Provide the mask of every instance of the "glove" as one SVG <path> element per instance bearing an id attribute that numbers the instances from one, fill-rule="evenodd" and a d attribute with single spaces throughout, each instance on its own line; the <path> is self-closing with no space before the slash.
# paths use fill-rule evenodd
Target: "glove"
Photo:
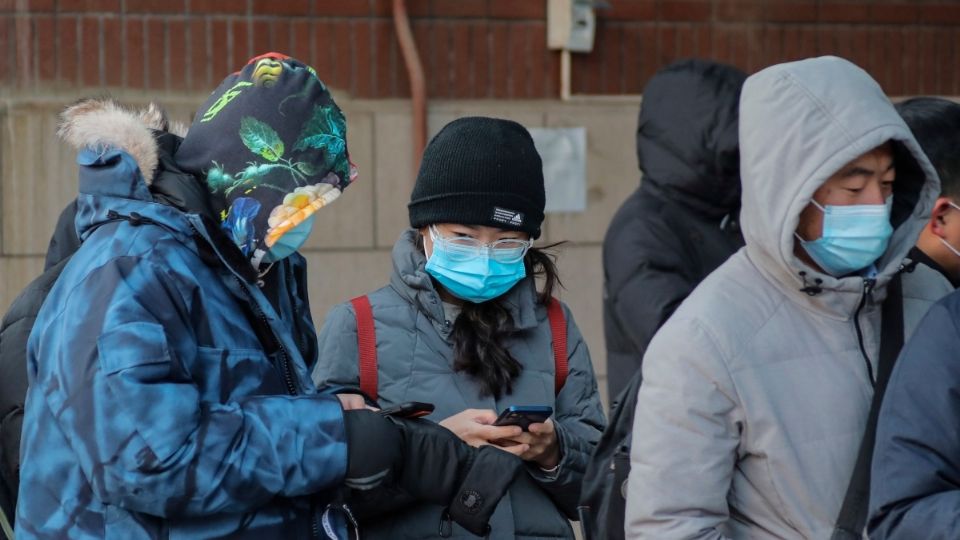
<path id="1" fill-rule="evenodd" d="M 362 409 L 344 411 L 344 421 L 346 433 L 348 466 L 344 482 L 346 486 L 354 490 L 365 491 L 376 488 L 403 463 L 403 434 L 392 421 L 373 411 Z"/>
<path id="2" fill-rule="evenodd" d="M 350 505 L 360 519 L 391 511 L 415 499 L 448 507 L 450 518 L 472 533 L 481 536 L 489 532 L 488 522 L 497 505 L 523 466 L 520 458 L 490 446 L 475 449 L 465 444 L 450 431 L 430 421 L 385 417 L 365 409 L 345 412 L 348 449 L 348 469 L 345 483 L 351 490 L 347 497 Z"/>
<path id="3" fill-rule="evenodd" d="M 390 418 L 404 434 L 403 464 L 398 472 L 397 483 L 402 490 L 418 500 L 445 506 L 451 519 L 473 534 L 484 537 L 489 531 L 489 519 L 524 464 L 518 457 L 491 446 L 485 446 L 478 449 L 469 446 L 444 427 L 426 420 Z"/>
<path id="4" fill-rule="evenodd" d="M 348 489 L 341 494 L 353 518 L 362 522 L 402 508 L 417 501 L 398 486 L 396 478 L 403 461 L 403 433 L 394 423 L 378 413 L 363 409 L 344 411 L 344 420 L 346 431 L 348 464 L 344 484 Z"/>
<path id="5" fill-rule="evenodd" d="M 523 462 L 516 456 L 491 446 L 484 446 L 476 450 L 476 456 L 467 470 L 464 478 L 460 482 L 454 495 L 448 502 L 449 515 L 451 519 L 472 533 L 479 536 L 488 536 L 490 531 L 489 520 L 500 500 L 505 494 L 521 469 Z"/>

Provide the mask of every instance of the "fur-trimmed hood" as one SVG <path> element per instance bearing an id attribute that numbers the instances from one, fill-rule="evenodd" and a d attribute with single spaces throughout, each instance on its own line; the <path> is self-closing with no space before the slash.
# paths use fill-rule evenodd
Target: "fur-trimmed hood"
<path id="1" fill-rule="evenodd" d="M 202 181 L 177 165 L 174 155 L 182 140 L 174 131 L 184 132 L 182 125 L 171 122 L 162 108 L 154 102 L 140 109 L 130 108 L 109 99 L 96 98 L 82 100 L 66 108 L 60 117 L 59 137 L 77 149 L 77 162 L 80 167 L 78 208 L 75 223 L 77 235 L 83 240 L 90 231 L 113 218 L 112 214 L 129 215 L 134 212 L 179 230 L 181 225 L 188 227 L 179 214 L 197 214 L 208 217 L 214 216 L 209 205 L 210 195 Z"/>
<path id="2" fill-rule="evenodd" d="M 153 131 L 170 132 L 181 137 L 185 135 L 187 130 L 186 126 L 178 122 L 171 122 L 163 108 L 153 102 L 141 109 L 128 108 L 109 98 L 86 98 L 68 107 L 61 113 L 58 134 L 60 138 L 78 150 L 87 148 L 96 149 L 115 148 L 125 151 L 135 160 L 145 181 L 148 185 L 153 182 L 159 161 L 158 148 Z"/>

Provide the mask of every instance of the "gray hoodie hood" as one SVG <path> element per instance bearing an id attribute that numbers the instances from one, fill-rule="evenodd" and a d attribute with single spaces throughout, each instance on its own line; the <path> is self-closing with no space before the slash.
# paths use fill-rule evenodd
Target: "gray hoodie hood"
<path id="1" fill-rule="evenodd" d="M 741 223 L 749 258 L 793 300 L 839 319 L 852 317 L 863 291 L 864 280 L 856 276 L 836 278 L 813 269 L 794 255 L 795 232 L 801 211 L 807 206 L 816 190 L 833 174 L 855 158 L 888 141 L 893 141 L 897 175 L 894 187 L 894 206 L 891 219 L 895 229 L 886 253 L 877 261 L 876 289 L 882 299 L 883 288 L 900 267 L 923 227 L 940 190 L 939 179 L 911 133 L 877 83 L 858 66 L 838 57 L 821 57 L 772 66 L 746 79 L 740 105 L 740 146 L 743 189 Z"/>

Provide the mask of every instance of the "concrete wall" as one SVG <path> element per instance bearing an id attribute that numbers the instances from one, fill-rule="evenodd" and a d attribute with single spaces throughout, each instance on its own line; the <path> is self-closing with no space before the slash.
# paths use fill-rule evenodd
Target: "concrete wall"
<path id="1" fill-rule="evenodd" d="M 392 244 L 407 224 L 406 204 L 414 179 L 411 152 L 409 103 L 404 100 L 352 100 L 341 94 L 334 94 L 348 117 L 348 144 L 361 176 L 335 204 L 318 213 L 315 231 L 305 249 L 311 268 L 311 300 L 318 325 L 332 305 L 385 284 L 391 268 L 389 256 Z M 560 273 L 566 287 L 560 295 L 570 305 L 591 349 L 602 390 L 605 386 L 605 362 L 601 308 L 602 283 L 601 242 L 609 221 L 621 202 L 638 184 L 634 139 L 638 102 L 621 100 L 566 103 L 554 101 L 469 101 L 431 102 L 428 125 L 431 135 L 452 119 L 467 115 L 488 115 L 513 119 L 530 127 L 586 127 L 588 151 L 588 210 L 583 213 L 551 214 L 546 220 L 542 242 L 568 241 L 559 252 Z M 71 151 L 55 137 L 57 111 L 78 96 L 12 94 L 0 99 L 0 309 L 5 310 L 20 289 L 41 272 L 46 246 L 59 211 L 76 195 L 76 169 Z M 203 95 L 152 95 L 166 106 L 173 117 L 187 122 Z M 130 103 L 142 103 L 146 99 L 141 93 L 119 98 Z"/>

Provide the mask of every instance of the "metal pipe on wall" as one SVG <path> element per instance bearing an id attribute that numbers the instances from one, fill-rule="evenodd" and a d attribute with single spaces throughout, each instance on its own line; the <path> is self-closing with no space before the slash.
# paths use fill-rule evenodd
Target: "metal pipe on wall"
<path id="1" fill-rule="evenodd" d="M 411 89 L 413 123 L 412 130 L 414 175 L 418 171 L 423 152 L 426 145 L 427 127 L 426 96 L 425 78 L 423 69 L 413 36 L 404 0 L 393 0 L 393 19 L 401 51 L 407 71 Z"/>

